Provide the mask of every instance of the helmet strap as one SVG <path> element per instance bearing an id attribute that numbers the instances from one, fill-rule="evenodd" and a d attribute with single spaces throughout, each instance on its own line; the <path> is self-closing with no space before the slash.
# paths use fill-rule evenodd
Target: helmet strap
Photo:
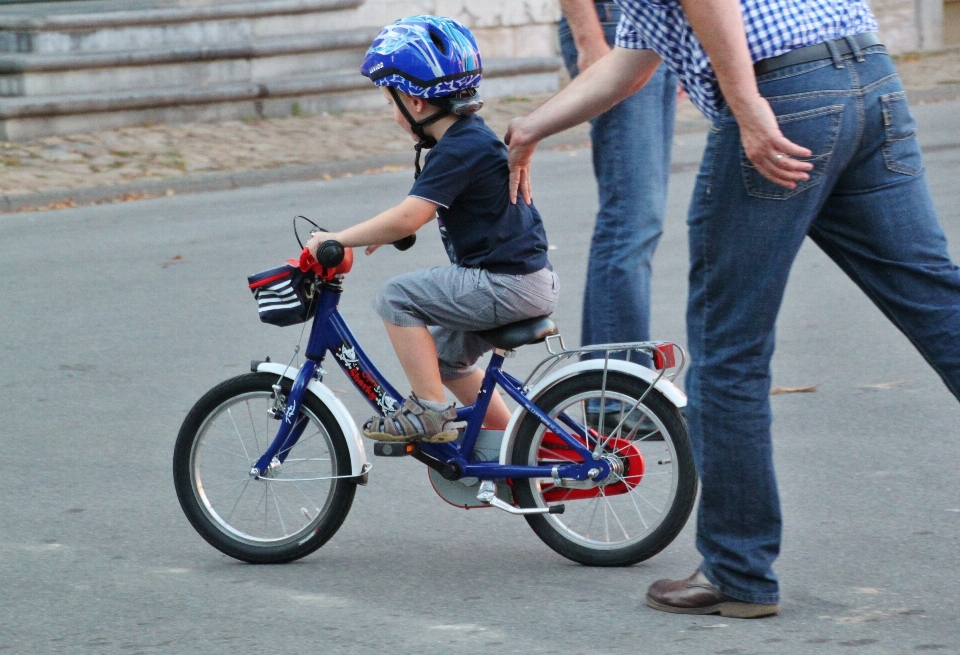
<path id="1" fill-rule="evenodd" d="M 437 142 L 435 138 L 426 134 L 424 128 L 434 123 L 449 114 L 449 111 L 443 108 L 434 114 L 420 121 L 415 121 L 403 102 L 398 91 L 393 86 L 388 87 L 388 88 L 397 106 L 410 125 L 413 132 L 420 140 L 414 147 L 416 152 L 415 159 L 415 180 L 419 177 L 421 172 L 420 159 L 422 149 L 429 149 L 435 146 Z"/>

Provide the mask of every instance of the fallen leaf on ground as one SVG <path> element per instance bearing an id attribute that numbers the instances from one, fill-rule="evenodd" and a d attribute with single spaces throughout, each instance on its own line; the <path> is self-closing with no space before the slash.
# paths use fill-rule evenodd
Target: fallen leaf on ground
<path id="1" fill-rule="evenodd" d="M 811 385 L 813 386 L 795 387 L 776 387 L 770 391 L 770 395 L 776 395 L 788 393 L 814 393 L 817 389 L 817 385 Z"/>

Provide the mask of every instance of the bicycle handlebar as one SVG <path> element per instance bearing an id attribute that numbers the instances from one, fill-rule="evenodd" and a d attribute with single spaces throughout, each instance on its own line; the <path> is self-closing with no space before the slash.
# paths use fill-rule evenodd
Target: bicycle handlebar
<path id="1" fill-rule="evenodd" d="M 345 253 L 344 245 L 334 240 L 328 240 L 321 243 L 317 248 L 317 254 L 316 259 L 324 268 L 331 269 L 339 266 L 343 260 Z M 416 241 L 416 235 L 415 233 L 391 243 L 394 247 L 401 251 L 405 251 L 412 247 Z"/>
<path id="2" fill-rule="evenodd" d="M 329 269 L 336 268 L 343 261 L 345 254 L 344 246 L 340 242 L 333 240 L 326 240 L 317 247 L 316 253 L 316 260 L 325 268 Z"/>
<path id="3" fill-rule="evenodd" d="M 407 236 L 392 243 L 395 248 L 400 251 L 405 251 L 412 247 L 416 242 L 416 233 Z"/>

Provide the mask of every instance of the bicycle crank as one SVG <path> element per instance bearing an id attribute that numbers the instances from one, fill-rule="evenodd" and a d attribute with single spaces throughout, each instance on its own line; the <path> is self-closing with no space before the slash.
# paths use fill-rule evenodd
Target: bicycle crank
<path id="1" fill-rule="evenodd" d="M 516 515 L 545 514 L 560 514 L 564 513 L 565 508 L 563 504 L 554 505 L 549 507 L 541 508 L 517 508 L 505 502 L 496 496 L 496 484 L 492 481 L 487 480 L 482 482 L 476 498 L 482 503 Z"/>

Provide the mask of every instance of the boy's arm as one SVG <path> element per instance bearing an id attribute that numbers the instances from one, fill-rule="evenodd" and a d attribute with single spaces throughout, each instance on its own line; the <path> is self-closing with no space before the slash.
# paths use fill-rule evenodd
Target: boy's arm
<path id="1" fill-rule="evenodd" d="M 306 245 L 315 257 L 318 244 L 328 240 L 336 240 L 346 247 L 369 246 L 366 254 L 370 254 L 380 245 L 394 242 L 416 232 L 421 227 L 435 217 L 438 205 L 423 199 L 410 196 L 401 203 L 368 220 L 345 229 L 337 233 L 316 233 Z"/>

